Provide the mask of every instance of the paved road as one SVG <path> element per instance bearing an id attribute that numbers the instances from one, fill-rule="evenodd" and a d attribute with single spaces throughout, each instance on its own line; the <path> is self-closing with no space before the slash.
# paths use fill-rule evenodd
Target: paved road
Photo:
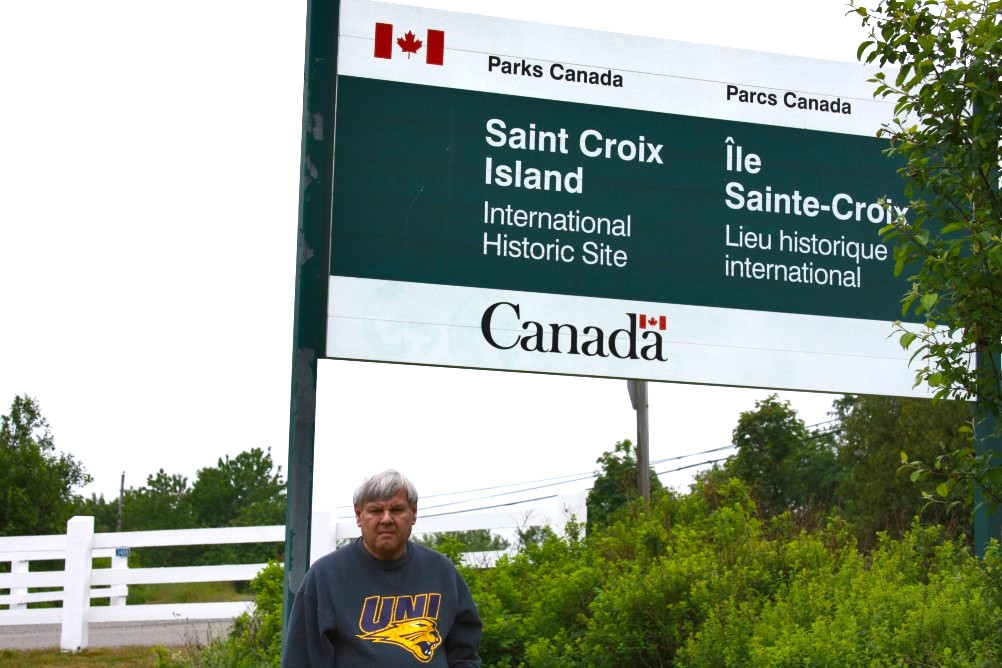
<path id="1" fill-rule="evenodd" d="M 91 623 L 89 633 L 89 647 L 150 646 L 160 645 L 169 646 L 179 646 L 205 644 L 207 640 L 224 635 L 232 623 L 230 618 L 216 620 L 106 623 Z M 38 625 L 0 626 L 0 649 L 38 649 L 59 647 L 60 626 L 56 624 Z"/>

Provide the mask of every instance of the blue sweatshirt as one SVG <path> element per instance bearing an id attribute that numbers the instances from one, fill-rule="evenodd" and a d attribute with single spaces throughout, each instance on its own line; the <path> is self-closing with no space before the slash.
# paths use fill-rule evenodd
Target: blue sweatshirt
<path id="1" fill-rule="evenodd" d="M 478 649 L 482 625 L 469 589 L 451 561 L 442 554 L 408 541 L 406 555 L 394 561 L 378 560 L 366 550 L 359 539 L 318 560 L 307 573 L 293 603 L 282 658 L 282 667 L 387 668 L 425 666 L 460 668 L 480 668 Z"/>

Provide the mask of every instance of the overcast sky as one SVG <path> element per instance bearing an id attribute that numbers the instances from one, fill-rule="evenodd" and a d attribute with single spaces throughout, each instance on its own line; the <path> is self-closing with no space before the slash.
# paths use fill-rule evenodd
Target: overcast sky
<path id="1" fill-rule="evenodd" d="M 0 330 L 0 401 L 6 409 L 16 393 L 37 397 L 60 450 L 72 453 L 95 479 L 84 491 L 115 497 L 122 470 L 128 486 L 139 486 L 160 467 L 193 478 L 196 470 L 251 447 L 269 448 L 284 472 L 287 449 L 306 3 L 287 1 L 65 1 L 6 0 L 0 4 L 0 280 L 3 320 Z M 314 506 L 326 509 L 346 503 L 361 476 L 391 465 L 412 476 L 423 496 L 594 470 L 596 457 L 622 439 L 635 437 L 635 420 L 624 381 L 326 361 L 320 364 Z M 407 3 L 517 19 L 850 62 L 865 34 L 840 0 L 682 2 L 623 0 L 613 3 L 446 0 Z M 652 461 L 728 445 L 738 415 L 769 391 L 653 383 L 650 392 Z M 783 392 L 808 424 L 824 421 L 833 396 Z M 582 481 L 516 496 L 471 502 L 473 506 L 585 489 Z M 693 469 L 662 477 L 664 483 L 685 488 Z"/>

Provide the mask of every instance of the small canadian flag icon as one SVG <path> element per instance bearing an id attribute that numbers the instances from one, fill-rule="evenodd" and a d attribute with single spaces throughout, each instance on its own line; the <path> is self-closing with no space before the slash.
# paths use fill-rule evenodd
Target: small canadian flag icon
<path id="1" fill-rule="evenodd" d="M 639 325 L 641 329 L 652 329 L 657 326 L 659 330 L 666 330 L 667 326 L 667 318 L 663 315 L 658 316 L 641 314 L 639 316 Z"/>
<path id="2" fill-rule="evenodd" d="M 402 52 L 407 54 L 408 59 L 424 47 L 425 63 L 435 65 L 443 65 L 444 59 L 444 30 L 427 29 L 425 41 L 417 39 L 412 31 L 408 31 L 402 36 L 397 38 L 396 42 Z M 386 59 L 391 59 L 393 55 L 393 24 L 378 22 L 375 25 L 375 34 L 374 57 Z"/>

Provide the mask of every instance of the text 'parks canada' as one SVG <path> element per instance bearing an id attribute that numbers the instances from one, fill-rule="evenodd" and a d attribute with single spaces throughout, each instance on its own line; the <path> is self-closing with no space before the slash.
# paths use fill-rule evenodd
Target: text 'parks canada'
<path id="1" fill-rule="evenodd" d="M 505 59 L 492 54 L 488 59 L 487 67 L 488 72 L 514 76 L 523 76 L 533 78 L 541 78 L 547 73 L 552 80 L 620 88 L 624 86 L 622 74 L 615 73 L 610 69 L 600 71 L 567 65 L 557 62 L 551 63 L 546 69 L 542 64 L 529 62 L 525 59 Z"/>

